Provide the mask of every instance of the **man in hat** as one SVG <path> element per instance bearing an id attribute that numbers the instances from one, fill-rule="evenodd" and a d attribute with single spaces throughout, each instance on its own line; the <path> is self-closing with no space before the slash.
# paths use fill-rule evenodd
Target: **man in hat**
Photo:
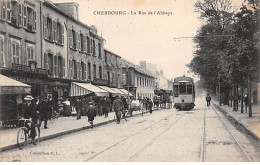
<path id="1" fill-rule="evenodd" d="M 25 102 L 24 103 L 22 107 L 22 117 L 25 119 L 30 119 L 32 120 L 31 127 L 27 124 L 26 125 L 26 126 L 29 130 L 30 128 L 31 134 L 28 136 L 32 138 L 32 142 L 34 141 L 36 134 L 35 125 L 36 127 L 37 117 L 36 112 L 35 110 L 32 102 L 33 98 L 31 95 L 27 95 L 24 99 Z"/>
<path id="2" fill-rule="evenodd" d="M 117 119 L 118 123 L 120 123 L 120 117 L 118 115 L 118 111 L 122 111 L 124 107 L 124 105 L 122 101 L 119 97 L 120 96 L 116 96 L 116 98 L 113 103 L 112 108 L 115 112 Z"/>
<path id="3" fill-rule="evenodd" d="M 40 127 L 43 120 L 44 122 L 44 129 L 45 129 L 49 128 L 47 127 L 47 123 L 50 111 L 49 112 L 50 108 L 49 110 L 48 100 L 47 97 L 44 97 L 42 103 L 40 105 L 40 109 L 39 107 L 40 111 Z"/>
<path id="4" fill-rule="evenodd" d="M 96 116 L 96 112 L 94 104 L 94 102 L 92 99 L 89 103 L 89 106 L 87 111 L 88 121 L 91 125 L 91 128 L 93 128 L 93 123 L 94 119 Z"/>
<path id="5" fill-rule="evenodd" d="M 210 106 L 211 98 L 209 94 L 207 94 L 206 98 L 207 106 Z"/>

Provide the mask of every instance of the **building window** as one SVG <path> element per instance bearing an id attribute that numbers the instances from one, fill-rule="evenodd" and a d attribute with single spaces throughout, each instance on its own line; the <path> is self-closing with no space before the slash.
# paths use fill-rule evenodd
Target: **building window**
<path id="1" fill-rule="evenodd" d="M 36 12 L 31 8 L 27 6 L 26 8 L 27 10 L 26 14 L 27 12 L 27 29 L 31 31 L 35 31 L 36 29 L 35 25 L 36 23 L 35 24 L 36 18 Z"/>
<path id="2" fill-rule="evenodd" d="M 52 54 L 48 54 L 48 58 L 47 61 L 49 65 L 48 64 L 49 68 L 48 67 L 49 71 L 49 72 L 52 77 L 54 74 L 54 64 L 53 66 L 54 62 L 53 55 Z"/>
<path id="3" fill-rule="evenodd" d="M 76 60 L 73 60 L 73 79 L 77 79 L 77 64 Z"/>
<path id="4" fill-rule="evenodd" d="M 64 45 L 64 27 L 61 23 L 56 20 L 54 22 L 55 39 L 55 42 L 59 44 Z"/>
<path id="5" fill-rule="evenodd" d="M 53 29 L 52 28 L 53 24 L 52 26 L 52 22 L 51 18 L 47 17 L 47 29 L 46 33 L 48 33 L 46 35 L 47 39 L 52 41 L 53 39 L 52 31 Z"/>
<path id="6" fill-rule="evenodd" d="M 12 63 L 19 64 L 21 64 L 21 56 L 20 58 L 21 51 L 20 44 L 21 46 L 20 40 L 18 40 L 11 38 L 11 49 L 12 59 Z"/>
<path id="7" fill-rule="evenodd" d="M 29 65 L 29 61 L 35 61 L 35 45 L 33 44 L 26 43 L 26 47 L 27 61 L 27 65 Z"/>
<path id="8" fill-rule="evenodd" d="M 137 78 L 136 84 L 138 87 L 138 84 L 139 80 L 137 76 Z"/>
<path id="9" fill-rule="evenodd" d="M 73 76 L 73 62 L 71 58 L 69 61 L 69 75 L 71 79 Z"/>
<path id="10" fill-rule="evenodd" d="M 2 20 L 5 20 L 6 18 L 6 0 L 2 0 L 4 1 L 0 1 L 0 8 L 1 6 L 0 15 Z"/>
<path id="11" fill-rule="evenodd" d="M 80 33 L 80 51 L 82 51 L 83 53 L 84 49 L 84 37 L 82 33 Z"/>
<path id="12" fill-rule="evenodd" d="M 99 41 L 98 46 L 98 50 L 99 58 L 102 58 L 101 49 L 101 43 Z"/>
<path id="13" fill-rule="evenodd" d="M 96 49 L 95 44 L 95 40 L 93 38 L 93 46 L 92 44 L 93 48 L 93 54 L 95 57 L 96 53 L 95 47 Z"/>
<path id="14" fill-rule="evenodd" d="M 102 79 L 102 66 L 99 66 L 99 78 Z"/>
<path id="15" fill-rule="evenodd" d="M 81 77 L 83 81 L 84 80 L 86 79 L 86 66 L 82 61 L 81 64 L 81 75 L 82 73 Z"/>
<path id="16" fill-rule="evenodd" d="M 61 78 L 63 77 L 63 68 L 62 57 L 60 56 L 58 56 L 58 61 L 57 68 L 58 72 L 57 76 Z"/>
<path id="17" fill-rule="evenodd" d="M 97 71 L 96 68 L 96 64 L 93 64 L 93 75 L 94 81 L 96 79 L 96 75 Z"/>
<path id="18" fill-rule="evenodd" d="M 91 63 L 88 62 L 88 79 L 91 80 Z"/>
<path id="19" fill-rule="evenodd" d="M 0 34 L 0 67 L 5 67 L 6 66 L 6 62 L 5 59 L 6 61 L 5 54 L 5 48 L 4 50 L 5 40 L 4 35 Z"/>
<path id="20" fill-rule="evenodd" d="M 9 0 L 7 0 L 6 5 L 6 18 L 7 22 L 11 22 L 11 1 Z"/>
<path id="21" fill-rule="evenodd" d="M 74 49 L 76 49 L 77 42 L 76 38 L 76 34 L 75 30 L 71 29 L 70 38 L 70 47 Z"/>
<path id="22" fill-rule="evenodd" d="M 90 53 L 90 40 L 88 36 L 87 37 L 87 53 Z"/>

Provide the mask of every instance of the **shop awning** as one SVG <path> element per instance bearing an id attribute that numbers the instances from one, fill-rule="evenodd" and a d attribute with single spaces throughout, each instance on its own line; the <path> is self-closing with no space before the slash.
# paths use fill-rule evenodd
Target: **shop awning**
<path id="1" fill-rule="evenodd" d="M 71 85 L 70 96 L 80 96 L 88 94 L 92 92 L 93 92 L 98 96 L 109 96 L 109 93 L 107 91 L 100 88 L 96 86 L 89 83 L 80 83 L 72 82 Z"/>
<path id="2" fill-rule="evenodd" d="M 120 93 L 116 91 L 109 87 L 105 86 L 97 86 L 100 88 L 107 91 L 108 92 L 113 94 L 111 95 L 119 95 Z"/>
<path id="3" fill-rule="evenodd" d="M 116 91 L 118 93 L 122 95 L 125 95 L 125 93 L 124 93 L 117 88 L 110 88 Z"/>
<path id="4" fill-rule="evenodd" d="M 118 89 L 121 91 L 124 93 L 126 94 L 124 95 L 128 95 L 128 91 L 124 89 Z M 134 96 L 130 93 L 129 91 L 129 96 Z"/>
<path id="5" fill-rule="evenodd" d="M 31 91 L 31 86 L 21 82 L 5 76 L 0 74 L 0 94 L 29 94 Z"/>

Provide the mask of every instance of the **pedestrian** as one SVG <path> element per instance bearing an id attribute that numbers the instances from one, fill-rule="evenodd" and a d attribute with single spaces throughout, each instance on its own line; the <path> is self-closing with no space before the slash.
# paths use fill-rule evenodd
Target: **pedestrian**
<path id="1" fill-rule="evenodd" d="M 211 98 L 209 94 L 207 94 L 206 98 L 207 106 L 210 106 Z"/>
<path id="2" fill-rule="evenodd" d="M 53 114 L 53 113 L 57 113 L 55 112 L 53 112 L 55 104 L 54 99 L 53 101 L 52 95 L 49 95 L 48 104 L 48 113 L 49 111 L 48 118 L 51 119 Z"/>
<path id="3" fill-rule="evenodd" d="M 47 97 L 44 97 L 42 102 L 41 102 L 39 106 L 40 114 L 40 126 L 38 127 L 42 127 L 41 126 L 42 121 L 44 121 L 44 129 L 48 129 L 47 124 L 47 122 L 49 118 L 50 110 Z"/>
<path id="4" fill-rule="evenodd" d="M 115 112 L 116 118 L 117 116 L 117 120 L 118 122 L 116 123 L 120 123 L 120 117 L 118 117 L 118 112 L 123 110 L 124 106 L 122 100 L 118 97 L 120 96 L 116 96 L 116 98 L 113 102 L 112 108 Z"/>
<path id="5" fill-rule="evenodd" d="M 150 112 L 151 115 L 152 113 L 152 111 L 153 103 L 151 99 L 148 99 L 148 108 Z"/>
<path id="6" fill-rule="evenodd" d="M 77 120 L 81 119 L 81 112 L 82 106 L 82 102 L 80 98 L 77 98 L 75 103 L 75 107 L 77 114 L 77 119 L 76 117 Z"/>
<path id="7" fill-rule="evenodd" d="M 94 102 L 92 99 L 89 103 L 89 106 L 87 111 L 88 121 L 91 125 L 91 128 L 93 128 L 93 124 L 94 118 L 95 118 L 97 113 L 96 112 L 94 104 Z"/>
<path id="8" fill-rule="evenodd" d="M 249 104 L 249 101 L 248 94 L 245 94 L 244 100 L 245 106 L 245 111 L 247 114 L 247 108 Z"/>

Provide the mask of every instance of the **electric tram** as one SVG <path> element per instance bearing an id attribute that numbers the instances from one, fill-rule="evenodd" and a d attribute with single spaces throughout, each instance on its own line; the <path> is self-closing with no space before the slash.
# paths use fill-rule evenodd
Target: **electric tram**
<path id="1" fill-rule="evenodd" d="M 190 110 L 194 108 L 195 104 L 195 89 L 194 82 L 193 78 L 190 77 L 186 77 L 185 75 L 183 76 L 174 78 L 173 86 L 174 94 L 174 106 L 176 109 L 183 110 Z"/>

